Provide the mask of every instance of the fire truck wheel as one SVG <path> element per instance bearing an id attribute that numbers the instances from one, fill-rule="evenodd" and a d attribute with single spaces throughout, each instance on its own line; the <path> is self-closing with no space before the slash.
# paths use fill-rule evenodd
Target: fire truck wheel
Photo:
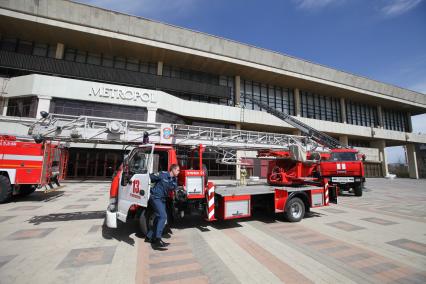
<path id="1" fill-rule="evenodd" d="M 290 222 L 298 222 L 302 220 L 304 216 L 305 212 L 305 207 L 304 203 L 300 198 L 296 197 L 295 197 L 290 200 L 287 203 L 285 211 L 285 215 L 286 219 Z"/>
<path id="2" fill-rule="evenodd" d="M 354 188 L 354 192 L 355 196 L 360 196 L 358 197 L 362 196 L 362 186 L 360 183 L 358 186 L 357 184 Z"/>
<path id="3" fill-rule="evenodd" d="M 4 176 L 0 175 L 0 203 L 5 203 L 9 201 L 12 196 L 12 187 L 8 178 Z"/>
<path id="4" fill-rule="evenodd" d="M 31 185 L 27 185 L 25 186 L 21 186 L 19 194 L 21 196 L 26 196 L 31 194 L 35 192 L 36 188 L 35 186 Z"/>
<path id="5" fill-rule="evenodd" d="M 145 236 L 146 236 L 153 223 L 154 215 L 152 211 L 152 210 L 147 209 L 143 209 L 140 214 L 138 222 L 139 228 L 144 237 Z"/>

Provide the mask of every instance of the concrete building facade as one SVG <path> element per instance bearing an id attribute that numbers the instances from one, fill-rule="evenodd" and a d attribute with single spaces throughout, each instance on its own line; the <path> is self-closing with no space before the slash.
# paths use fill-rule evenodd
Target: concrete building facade
<path id="1" fill-rule="evenodd" d="M 250 98 L 257 99 L 293 116 L 349 145 L 359 148 L 367 157 L 366 167 L 368 176 L 382 176 L 388 173 L 385 147 L 402 145 L 406 146 L 411 178 L 419 178 L 417 144 L 426 142 L 426 135 L 412 133 L 411 116 L 426 113 L 426 95 L 270 51 L 202 33 L 69 1 L 54 0 L 6 0 L 0 2 L 0 112 L 0 134 L 25 135 L 26 129 L 18 122 L 35 120 L 42 110 L 59 114 L 96 116 L 157 122 L 177 123 L 295 134 L 297 130 L 253 105 Z M 121 160 L 122 152 L 103 145 L 71 145 L 69 177 L 82 178 L 108 177 Z M 206 161 L 211 176 L 239 176 L 235 166 L 216 164 L 214 156 L 207 156 Z M 253 152 L 238 153 L 253 163 L 252 174 L 264 176 L 265 164 L 253 158 Z"/>

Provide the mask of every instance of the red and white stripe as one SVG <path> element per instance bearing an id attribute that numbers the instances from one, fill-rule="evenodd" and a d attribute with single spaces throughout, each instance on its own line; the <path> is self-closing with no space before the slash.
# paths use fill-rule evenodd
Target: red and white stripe
<path id="1" fill-rule="evenodd" d="M 207 211 L 208 221 L 212 221 L 216 220 L 215 217 L 215 199 L 214 201 L 215 190 L 214 183 L 210 182 L 208 182 L 207 189 L 207 204 L 208 209 Z"/>
<path id="2" fill-rule="evenodd" d="M 28 161 L 43 161 L 43 156 L 31 155 L 21 155 L 7 154 L 3 154 L 2 157 L 3 160 L 11 160 Z"/>
<path id="3" fill-rule="evenodd" d="M 326 182 L 324 188 L 325 186 L 325 195 L 324 193 L 325 198 L 324 198 L 325 200 L 325 204 L 323 205 L 328 206 L 329 204 L 329 192 L 328 188 L 329 186 L 328 182 Z"/>

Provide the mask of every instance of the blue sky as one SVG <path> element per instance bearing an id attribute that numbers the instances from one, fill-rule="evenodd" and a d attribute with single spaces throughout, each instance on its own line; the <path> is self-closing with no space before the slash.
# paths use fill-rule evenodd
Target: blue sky
<path id="1" fill-rule="evenodd" d="M 151 19 L 199 31 L 272 50 L 373 79 L 424 93 L 426 93 L 426 0 L 265 0 L 261 1 L 247 0 L 119 0 L 78 0 L 85 3 Z M 426 115 L 412 118 L 414 131 L 426 133 Z M 395 162 L 404 156 L 401 147 L 388 149 L 390 162 Z"/>

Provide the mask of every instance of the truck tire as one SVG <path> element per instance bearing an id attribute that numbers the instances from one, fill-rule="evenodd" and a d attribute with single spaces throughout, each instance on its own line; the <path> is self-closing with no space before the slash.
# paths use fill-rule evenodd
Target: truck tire
<path id="1" fill-rule="evenodd" d="M 142 209 L 141 213 L 138 220 L 139 229 L 143 236 L 146 236 L 150 228 L 152 227 L 154 215 L 155 215 L 153 211 L 149 209 Z"/>
<path id="2" fill-rule="evenodd" d="M 12 187 L 9 180 L 6 176 L 0 175 L 0 203 L 4 203 L 8 202 L 11 199 L 12 195 Z"/>
<path id="3" fill-rule="evenodd" d="M 363 192 L 362 189 L 362 184 L 359 184 L 354 187 L 354 192 L 355 196 L 361 197 Z"/>
<path id="4" fill-rule="evenodd" d="M 21 186 L 20 189 L 19 195 L 22 196 L 26 196 L 31 194 L 35 192 L 36 188 L 36 186 L 24 185 L 26 186 Z"/>
<path id="5" fill-rule="evenodd" d="M 305 205 L 303 201 L 299 198 L 298 197 L 294 197 L 287 202 L 285 210 L 285 215 L 286 219 L 290 222 L 298 222 L 302 220 L 304 216 L 305 212 Z"/>

